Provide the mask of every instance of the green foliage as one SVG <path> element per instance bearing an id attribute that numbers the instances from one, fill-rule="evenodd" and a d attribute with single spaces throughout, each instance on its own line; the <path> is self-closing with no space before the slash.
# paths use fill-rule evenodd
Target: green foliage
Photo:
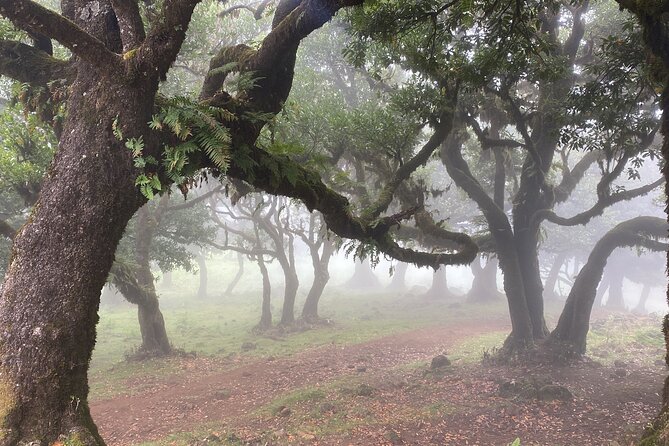
<path id="1" fill-rule="evenodd" d="M 229 164 L 230 135 L 225 125 L 235 119 L 234 115 L 220 108 L 205 106 L 185 97 L 175 97 L 163 101 L 159 112 L 153 116 L 150 127 L 155 130 L 168 130 L 181 142 L 165 148 L 165 157 L 163 161 L 163 165 L 169 178 L 176 183 L 182 182 L 184 178 L 194 173 L 188 169 L 187 155 L 199 150 L 206 154 L 213 163 L 221 172 L 225 172 Z"/>

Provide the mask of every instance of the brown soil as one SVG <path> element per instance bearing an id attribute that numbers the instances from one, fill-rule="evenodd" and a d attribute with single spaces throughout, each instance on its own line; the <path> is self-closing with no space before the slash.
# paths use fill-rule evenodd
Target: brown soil
<path id="1" fill-rule="evenodd" d="M 127 383 L 150 391 L 90 403 L 92 412 L 104 438 L 112 446 L 126 446 L 161 438 L 171 433 L 191 431 L 206 423 L 215 423 L 208 440 L 194 439 L 192 445 L 227 444 L 222 439 L 231 433 L 243 444 L 366 445 L 505 445 L 520 436 L 523 445 L 609 445 L 614 439 L 625 445 L 658 410 L 660 399 L 658 395 L 663 377 L 663 368 L 625 364 L 626 376 L 616 376 L 614 368 L 588 362 L 567 368 L 497 366 L 456 363 L 442 373 L 434 374 L 421 367 L 402 367 L 447 351 L 458 342 L 479 334 L 509 329 L 505 322 L 495 320 L 457 326 L 428 328 L 395 335 L 357 345 L 332 345 L 311 349 L 287 358 L 270 358 L 239 364 L 234 367 L 204 358 L 182 359 L 182 372 L 170 377 Z M 501 381 L 536 376 L 567 386 L 574 394 L 573 402 L 552 402 L 501 398 L 497 392 Z M 321 388 L 320 398 L 296 402 L 283 411 L 259 410 L 278 397 L 305 387 Z M 371 395 L 362 397 L 355 391 L 360 382 L 370 385 Z"/>

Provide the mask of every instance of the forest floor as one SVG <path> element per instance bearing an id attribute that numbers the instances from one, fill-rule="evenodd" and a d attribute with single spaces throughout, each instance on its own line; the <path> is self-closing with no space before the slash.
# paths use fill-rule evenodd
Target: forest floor
<path id="1" fill-rule="evenodd" d="M 102 393 L 90 403 L 93 414 L 103 436 L 111 446 L 148 445 L 200 446 L 223 445 L 508 445 L 519 437 L 523 445 L 631 445 L 658 409 L 660 388 L 666 372 L 661 362 L 663 351 L 657 344 L 658 318 L 607 315 L 592 324 L 590 360 L 568 367 L 511 364 L 503 366 L 480 361 L 487 346 L 498 345 L 509 329 L 507 318 L 496 316 L 434 325 L 357 343 L 320 345 L 281 357 L 232 354 L 222 357 L 184 357 L 170 360 L 170 374 L 129 376 L 122 383 L 123 393 Z M 566 387 L 574 397 L 566 400 L 539 399 L 536 389 L 551 383 Z M 429 361 L 441 353 L 447 355 L 452 364 L 433 371 Z M 506 395 L 504 389 L 521 389 L 520 394 Z M 273 342 L 283 343 L 282 337 L 274 337 Z"/>

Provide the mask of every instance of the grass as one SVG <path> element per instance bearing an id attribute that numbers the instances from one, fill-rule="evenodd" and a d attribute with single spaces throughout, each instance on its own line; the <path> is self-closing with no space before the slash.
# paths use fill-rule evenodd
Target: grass
<path id="1" fill-rule="evenodd" d="M 194 352 L 198 357 L 252 359 L 258 357 L 279 357 L 291 355 L 302 350 L 330 344 L 356 344 L 389 335 L 423 327 L 478 317 L 482 311 L 503 315 L 506 306 L 501 302 L 486 306 L 453 306 L 451 301 L 426 301 L 416 296 L 395 294 L 382 290 L 378 292 L 359 292 L 328 286 L 321 302 L 321 316 L 334 320 L 332 324 L 309 330 L 268 337 L 254 335 L 251 330 L 258 322 L 260 311 L 259 275 L 255 272 L 252 264 L 247 264 L 244 278 L 233 296 L 222 296 L 220 290 L 225 290 L 226 280 L 236 272 L 236 261 L 220 255 L 209 260 L 209 299 L 200 301 L 194 296 L 199 277 L 184 271 L 173 272 L 173 285 L 168 288 L 158 284 L 161 306 L 170 340 L 174 346 L 187 352 Z M 107 398 L 118 394 L 142 391 L 143 387 L 129 386 L 129 380 L 140 381 L 142 377 L 157 376 L 164 377 L 182 372 L 173 359 L 154 359 L 140 363 L 126 362 L 125 357 L 142 342 L 135 307 L 122 301 L 112 306 L 103 299 L 96 346 L 91 363 L 91 399 Z M 280 287 L 275 286 L 273 307 L 275 319 L 279 316 L 282 303 Z M 298 315 L 309 284 L 307 276 L 295 307 Z M 255 343 L 255 349 L 242 352 L 240 347 L 247 342 Z"/>

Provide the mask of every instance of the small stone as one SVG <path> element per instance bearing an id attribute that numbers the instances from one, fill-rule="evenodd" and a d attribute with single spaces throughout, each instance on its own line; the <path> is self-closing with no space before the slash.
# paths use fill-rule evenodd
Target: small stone
<path id="1" fill-rule="evenodd" d="M 366 372 L 367 368 L 368 367 L 362 366 L 358 366 L 356 369 L 356 371 L 362 373 L 362 372 Z"/>
<path id="2" fill-rule="evenodd" d="M 392 445 L 403 445 L 405 441 L 403 441 L 398 433 L 391 429 L 389 429 L 386 434 L 386 436 Z"/>
<path id="3" fill-rule="evenodd" d="M 623 368 L 623 369 L 628 367 L 628 364 L 625 362 L 621 360 L 615 360 L 613 363 L 614 367 L 619 368 Z"/>
<path id="4" fill-rule="evenodd" d="M 430 365 L 430 369 L 433 370 L 437 370 L 451 365 L 451 363 L 449 359 L 444 355 L 436 355 L 432 360 Z"/>
<path id="5" fill-rule="evenodd" d="M 666 364 L 665 360 L 661 359 L 659 359 L 654 362 L 655 365 L 661 367 L 665 367 L 666 365 Z"/>
<path id="6" fill-rule="evenodd" d="M 285 406 L 280 406 L 277 410 L 277 415 L 281 417 L 286 417 L 290 416 L 292 412 L 291 409 Z"/>
<path id="7" fill-rule="evenodd" d="M 212 398 L 215 400 L 224 400 L 229 399 L 231 395 L 231 391 L 227 389 L 221 389 L 214 392 L 213 391 Z"/>

